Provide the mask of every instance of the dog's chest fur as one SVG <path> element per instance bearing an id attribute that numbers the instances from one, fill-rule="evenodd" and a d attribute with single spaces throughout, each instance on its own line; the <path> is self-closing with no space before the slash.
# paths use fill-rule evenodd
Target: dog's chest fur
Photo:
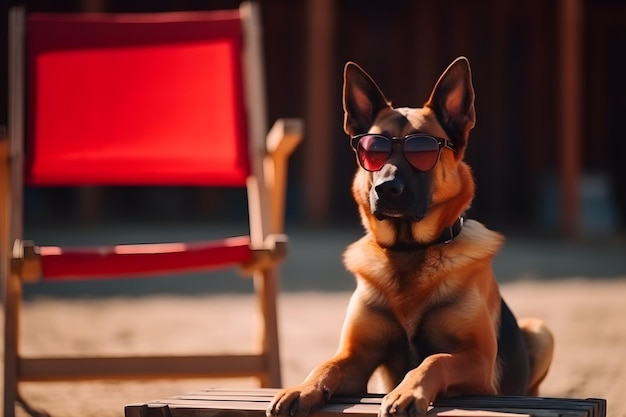
<path id="1" fill-rule="evenodd" d="M 448 335 L 443 334 L 430 324 L 438 321 L 430 319 L 454 309 L 463 309 L 465 305 L 474 305 L 469 299 L 477 294 L 473 289 L 483 283 L 473 281 L 473 276 L 467 267 L 483 260 L 488 265 L 503 241 L 500 235 L 485 228 L 482 224 L 469 220 L 459 238 L 449 244 L 436 245 L 426 249 L 407 252 L 396 252 L 381 248 L 369 234 L 349 246 L 344 255 L 344 262 L 348 270 L 356 276 L 358 285 L 357 293 L 365 304 L 395 321 L 402 329 L 412 355 L 418 360 L 436 350 L 452 349 L 457 342 Z"/>

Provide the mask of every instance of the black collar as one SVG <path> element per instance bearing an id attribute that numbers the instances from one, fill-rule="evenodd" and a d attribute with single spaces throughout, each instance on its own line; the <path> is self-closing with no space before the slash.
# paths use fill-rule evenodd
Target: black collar
<path id="1" fill-rule="evenodd" d="M 387 248 L 392 251 L 403 252 L 408 252 L 426 248 L 438 244 L 447 244 L 456 238 L 461 233 L 465 218 L 464 214 L 461 214 L 453 224 L 445 228 L 441 235 L 435 240 L 429 243 L 420 243 L 416 242 L 406 243 L 397 243 Z"/>

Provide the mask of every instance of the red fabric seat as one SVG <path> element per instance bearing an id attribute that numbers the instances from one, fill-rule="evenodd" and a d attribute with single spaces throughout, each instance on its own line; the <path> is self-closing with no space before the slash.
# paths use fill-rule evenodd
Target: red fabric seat
<path id="1" fill-rule="evenodd" d="M 197 243 L 174 243 L 123 245 L 104 247 L 94 247 L 66 248 L 46 246 L 40 248 L 42 274 L 45 280 L 64 280 L 94 278 L 109 278 L 133 276 L 166 274 L 174 272 L 193 272 L 213 270 L 252 261 L 252 253 L 248 235 L 221 240 Z"/>
<path id="2" fill-rule="evenodd" d="M 122 15 L 32 14 L 27 21 L 27 48 L 29 88 L 27 144 L 26 182 L 33 185 L 214 185 L 243 186 L 249 174 L 248 142 L 241 67 L 242 30 L 239 11 L 200 12 L 163 15 L 156 19 L 151 15 Z"/>

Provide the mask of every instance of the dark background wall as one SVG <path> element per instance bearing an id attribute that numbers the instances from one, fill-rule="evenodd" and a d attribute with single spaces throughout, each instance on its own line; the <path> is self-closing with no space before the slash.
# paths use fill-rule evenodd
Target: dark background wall
<path id="1" fill-rule="evenodd" d="M 421 106 L 439 75 L 456 56 L 465 55 L 471 60 L 476 91 L 477 125 L 472 134 L 467 159 L 472 166 L 479 187 L 470 215 L 502 230 L 530 230 L 561 231 L 560 166 L 567 142 L 561 135 L 563 40 L 560 36 L 563 20 L 562 5 L 568 1 L 578 2 L 581 12 L 578 72 L 580 76 L 581 119 L 572 121 L 580 133 L 580 223 L 600 221 L 600 227 L 618 230 L 626 218 L 626 135 L 622 126 L 626 105 L 626 83 L 624 75 L 626 35 L 626 4 L 617 0 L 465 0 L 310 1 L 261 0 L 265 48 L 269 122 L 279 117 L 303 117 L 307 124 L 307 135 L 291 161 L 288 212 L 290 222 L 309 225 L 358 224 L 348 190 L 355 163 L 342 127 L 341 88 L 343 66 L 347 60 L 356 61 L 372 75 L 396 106 Z M 236 209 L 245 197 L 230 190 L 211 192 L 195 189 L 107 189 L 85 190 L 56 189 L 27 192 L 28 218 L 34 221 L 44 213 L 87 222 L 100 222 L 112 218 L 131 218 L 143 216 L 143 209 L 149 208 L 155 219 L 176 218 L 186 208 L 192 207 L 192 218 L 211 218 L 211 214 L 227 213 L 235 219 L 246 214 Z M 238 1 L 108 0 L 77 1 L 45 0 L 24 2 L 30 11 L 77 11 L 87 9 L 128 12 L 206 9 L 238 6 Z M 7 124 L 6 19 L 8 4 L 2 7 L 0 90 L 0 124 Z M 79 212 L 70 210 L 70 202 L 80 202 Z M 104 203 L 104 197 L 112 197 L 112 203 Z"/>

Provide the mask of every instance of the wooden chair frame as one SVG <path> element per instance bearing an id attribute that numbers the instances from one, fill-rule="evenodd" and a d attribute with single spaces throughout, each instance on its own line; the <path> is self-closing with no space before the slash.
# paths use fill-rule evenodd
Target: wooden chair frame
<path id="1" fill-rule="evenodd" d="M 23 283 L 41 276 L 41 249 L 23 239 L 23 193 L 25 104 L 24 53 L 25 12 L 23 8 L 11 8 L 9 18 L 9 112 L 8 137 L 0 137 L 0 257 L 0 276 L 3 287 L 5 322 L 4 413 L 7 417 L 15 415 L 15 401 L 21 402 L 18 391 L 19 381 L 43 381 L 101 379 L 122 379 L 256 376 L 264 387 L 281 387 L 276 304 L 278 287 L 276 263 L 284 257 L 286 240 L 283 234 L 287 160 L 302 138 L 302 121 L 295 119 L 279 119 L 267 135 L 265 105 L 263 65 L 260 41 L 259 7 L 252 3 L 243 3 L 240 9 L 244 30 L 244 70 L 246 102 L 256 111 L 248 113 L 247 123 L 249 131 L 252 174 L 247 180 L 250 232 L 251 261 L 242 267 L 251 272 L 258 300 L 260 321 L 258 352 L 249 355 L 116 357 L 46 358 L 26 358 L 19 354 L 19 316 Z"/>

